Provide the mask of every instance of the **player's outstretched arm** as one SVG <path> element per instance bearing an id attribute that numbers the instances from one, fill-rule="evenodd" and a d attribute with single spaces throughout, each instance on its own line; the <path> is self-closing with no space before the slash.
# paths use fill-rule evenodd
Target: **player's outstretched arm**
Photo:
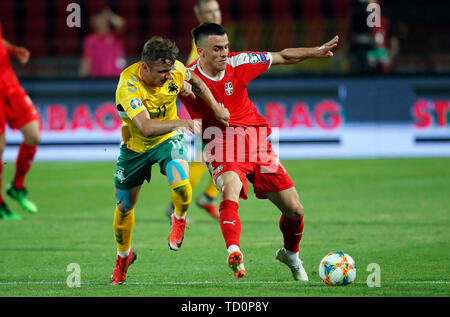
<path id="1" fill-rule="evenodd" d="M 125 29 L 126 21 L 124 18 L 117 14 L 115 14 L 109 7 L 107 8 L 106 8 L 101 12 L 111 24 L 117 32 L 121 33 Z"/>
<path id="2" fill-rule="evenodd" d="M 339 39 L 340 38 L 336 35 L 333 39 L 319 47 L 301 48 L 286 48 L 279 52 L 272 52 L 272 65 L 282 65 L 295 64 L 300 62 L 309 58 L 318 57 L 332 57 L 333 55 L 332 50 L 337 47 Z"/>
<path id="3" fill-rule="evenodd" d="M 145 137 L 152 137 L 166 134 L 180 128 L 184 130 L 189 134 L 194 133 L 195 121 L 193 120 L 170 120 L 164 121 L 151 119 L 148 111 L 142 111 L 135 116 L 132 120 L 134 124 L 138 127 Z"/>
<path id="4" fill-rule="evenodd" d="M 191 76 L 188 82 L 192 85 L 192 92 L 197 96 L 198 96 L 206 102 L 213 111 L 217 120 L 226 126 L 229 126 L 230 113 L 223 105 L 218 103 L 212 94 L 210 90 L 201 78 L 196 75 L 195 73 L 191 72 Z"/>
<path id="5" fill-rule="evenodd" d="M 26 64 L 28 61 L 30 56 L 30 52 L 25 48 L 24 47 L 16 46 L 4 39 L 2 39 L 3 44 L 7 50 L 9 54 L 16 56 L 18 59 L 22 64 Z"/>

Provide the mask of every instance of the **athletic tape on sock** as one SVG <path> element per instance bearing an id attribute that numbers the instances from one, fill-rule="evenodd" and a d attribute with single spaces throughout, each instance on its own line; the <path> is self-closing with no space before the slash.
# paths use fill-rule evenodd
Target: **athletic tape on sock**
<path id="1" fill-rule="evenodd" d="M 123 190 L 119 189 L 118 188 L 116 197 L 117 199 L 117 204 L 120 204 L 121 201 L 123 201 L 123 207 L 124 211 L 125 211 L 129 210 L 131 206 L 130 197 L 130 190 Z"/>
<path id="2" fill-rule="evenodd" d="M 174 166 L 179 174 L 182 180 L 187 180 L 188 178 L 183 168 L 180 163 L 176 160 L 171 160 L 167 165 L 168 174 L 169 182 L 173 182 L 174 180 L 173 172 L 172 170 L 172 166 Z"/>

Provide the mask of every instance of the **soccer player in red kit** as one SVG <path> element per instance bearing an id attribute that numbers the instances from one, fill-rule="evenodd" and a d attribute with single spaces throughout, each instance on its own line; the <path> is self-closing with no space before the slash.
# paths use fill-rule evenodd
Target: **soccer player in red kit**
<path id="1" fill-rule="evenodd" d="M 25 178 L 30 169 L 40 140 L 39 121 L 36 110 L 31 100 L 20 84 L 13 70 L 10 62 L 9 55 L 15 55 L 23 65 L 28 62 L 30 53 L 26 48 L 15 46 L 3 38 L 0 25 L 0 133 L 0 159 L 6 146 L 5 131 L 6 122 L 13 129 L 19 129 L 23 135 L 23 141 L 20 145 L 16 165 L 15 175 L 13 180 L 7 189 L 7 194 L 17 201 L 23 208 L 31 213 L 35 213 L 38 211 L 37 207 L 27 196 L 27 192 L 25 186 Z M 0 191 L 0 219 L 11 220 L 21 219 L 20 215 L 12 212 L 5 203 Z M 3 164 L 0 164 L 0 189 L 1 187 L 1 177 Z"/>
<path id="2" fill-rule="evenodd" d="M 267 138 L 271 132 L 267 122 L 257 111 L 255 106 L 248 97 L 247 86 L 253 79 L 274 65 L 298 63 L 308 58 L 333 56 L 331 50 L 337 46 L 338 36 L 320 47 L 306 48 L 288 48 L 278 52 L 251 52 L 229 53 L 229 44 L 226 31 L 222 26 L 212 23 L 204 23 L 192 31 L 200 58 L 187 67 L 204 81 L 218 102 L 228 109 L 230 114 L 229 127 L 225 127 L 215 120 L 209 108 L 198 99 L 180 97 L 193 119 L 202 118 L 202 138 L 206 148 L 206 160 L 213 178 L 222 198 L 219 211 L 220 226 L 228 252 L 228 264 L 237 279 L 246 276 L 242 252 L 240 248 L 241 224 L 238 213 L 239 199 L 247 199 L 248 189 L 247 179 L 253 183 L 256 197 L 260 199 L 268 198 L 281 212 L 279 224 L 285 245 L 276 252 L 276 258 L 289 267 L 295 280 L 307 281 L 308 277 L 299 256 L 299 245 L 303 232 L 303 220 L 304 210 L 291 178 L 273 151 Z"/>

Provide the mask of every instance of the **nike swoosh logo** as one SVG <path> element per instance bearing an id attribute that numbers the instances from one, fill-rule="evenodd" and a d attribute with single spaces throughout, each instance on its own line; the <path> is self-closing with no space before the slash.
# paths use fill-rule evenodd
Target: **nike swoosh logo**
<path id="1" fill-rule="evenodd" d="M 180 242 L 175 241 L 178 248 L 180 248 L 182 244 L 184 237 L 185 236 L 183 236 L 180 241 Z"/>
<path id="2" fill-rule="evenodd" d="M 299 236 L 303 234 L 303 232 L 299 233 L 296 233 L 293 235 L 298 236 Z"/>

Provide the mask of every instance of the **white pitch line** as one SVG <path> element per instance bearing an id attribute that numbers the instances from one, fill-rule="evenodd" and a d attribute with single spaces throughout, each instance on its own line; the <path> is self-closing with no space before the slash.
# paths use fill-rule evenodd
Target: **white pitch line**
<path id="1" fill-rule="evenodd" d="M 197 281 L 177 282 L 173 282 L 170 281 L 166 282 L 126 282 L 126 284 L 131 285 L 168 286 L 173 285 L 217 285 L 230 284 L 234 285 L 241 284 L 298 284 L 300 285 L 305 284 L 321 284 L 321 281 L 309 281 L 305 283 L 293 281 L 231 281 L 227 282 L 221 281 Z M 18 285 L 64 285 L 68 284 L 64 281 L 7 281 L 3 282 L 0 282 L 0 286 L 3 285 L 11 285 L 9 286 Z M 427 284 L 442 284 L 449 285 L 450 281 L 401 281 L 395 282 L 385 281 L 381 281 L 381 285 L 404 284 L 416 285 Z M 81 285 L 109 285 L 109 282 L 100 282 L 89 281 L 85 282 L 80 282 Z M 353 284 L 366 284 L 363 282 L 356 282 Z"/>
<path id="2" fill-rule="evenodd" d="M 132 285 L 188 285 L 204 285 L 227 284 L 288 284 L 292 284 L 297 282 L 293 281 L 243 281 L 223 282 L 201 281 L 174 282 L 169 281 L 170 282 L 125 282 L 125 284 Z M 11 281 L 7 282 L 0 282 L 0 285 L 65 285 L 67 282 L 59 281 Z M 90 281 L 86 282 L 80 282 L 81 285 L 107 285 L 110 283 L 95 282 Z M 320 283 L 315 281 L 314 283 Z"/>

